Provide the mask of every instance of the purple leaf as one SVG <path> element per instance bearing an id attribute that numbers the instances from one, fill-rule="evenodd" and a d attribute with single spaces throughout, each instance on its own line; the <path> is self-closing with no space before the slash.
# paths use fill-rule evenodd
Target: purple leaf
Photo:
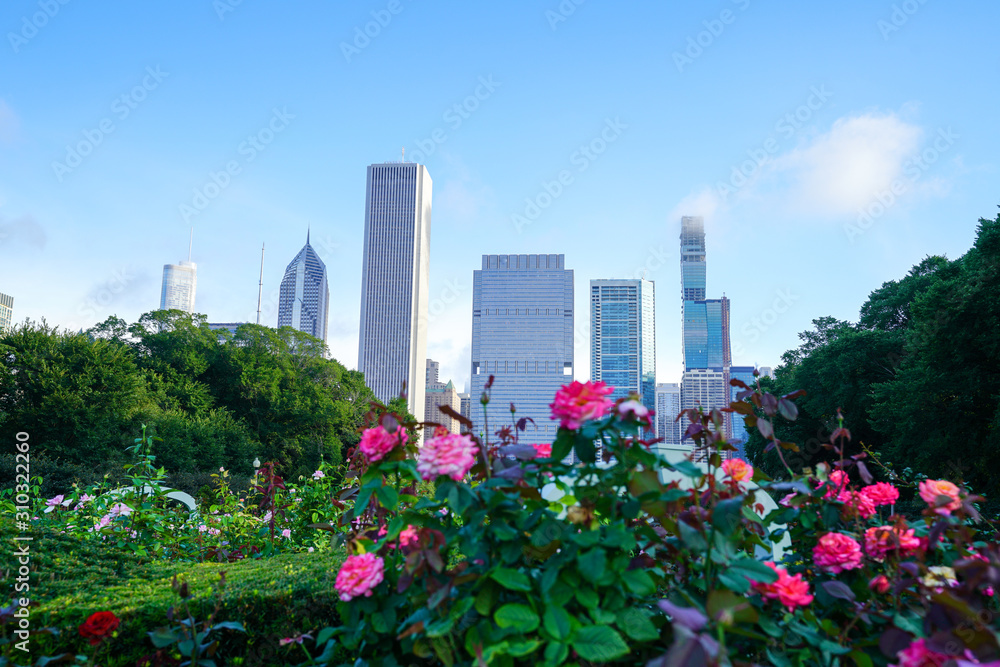
<path id="1" fill-rule="evenodd" d="M 707 624 L 708 618 L 701 612 L 694 608 L 687 608 L 678 606 L 672 603 L 668 600 L 661 600 L 658 604 L 660 608 L 670 616 L 675 623 L 695 631 L 699 630 Z"/>
<path id="2" fill-rule="evenodd" d="M 826 581 L 821 584 L 824 590 L 833 597 L 850 601 L 854 601 L 856 597 L 852 590 L 845 583 L 836 580 L 832 581 Z"/>

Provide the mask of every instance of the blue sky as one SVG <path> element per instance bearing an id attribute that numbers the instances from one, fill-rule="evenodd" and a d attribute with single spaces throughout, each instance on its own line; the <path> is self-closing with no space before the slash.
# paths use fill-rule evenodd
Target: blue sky
<path id="1" fill-rule="evenodd" d="M 78 329 L 115 314 L 130 320 L 158 306 L 162 265 L 185 258 L 192 223 L 198 275 L 197 309 L 214 321 L 247 321 L 255 318 L 260 248 L 266 242 L 264 324 L 275 324 L 276 290 L 285 266 L 304 243 L 307 228 L 331 275 L 331 353 L 350 368 L 356 366 L 366 165 L 409 156 L 426 164 L 434 182 L 428 355 L 442 362 L 442 376 L 464 386 L 469 372 L 472 273 L 484 253 L 563 253 L 576 276 L 577 378 L 589 376 L 587 287 L 591 278 L 646 276 L 656 282 L 658 381 L 678 381 L 681 373 L 678 233 L 681 214 L 706 217 L 709 296 L 730 296 L 735 363 L 774 365 L 814 318 L 826 315 L 853 320 L 868 294 L 930 254 L 962 255 L 974 240 L 976 221 L 997 213 L 997 52 L 993 45 L 1000 6 L 990 2 L 925 0 L 779 4 L 748 0 L 689 3 L 522 2 L 473 3 L 384 0 L 347 3 L 183 0 L 107 4 L 68 0 L 6 0 L 0 7 L 0 289 L 15 296 L 15 315 Z"/>

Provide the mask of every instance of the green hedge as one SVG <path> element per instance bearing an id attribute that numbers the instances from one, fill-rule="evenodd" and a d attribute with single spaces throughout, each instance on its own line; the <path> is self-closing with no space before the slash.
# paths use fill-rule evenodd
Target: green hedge
<path id="1" fill-rule="evenodd" d="M 102 652 L 101 663 L 107 667 L 134 665 L 138 659 L 154 651 L 146 632 L 168 624 L 167 611 L 180 601 L 171 588 L 172 577 L 187 581 L 191 595 L 189 602 L 197 620 L 203 620 L 216 605 L 212 588 L 219 580 L 220 571 L 226 571 L 226 585 L 222 595 L 222 608 L 216 620 L 241 621 L 247 629 L 247 635 L 229 632 L 220 649 L 220 664 L 245 665 L 276 665 L 301 662 L 304 657 L 299 647 L 279 647 L 279 639 L 318 629 L 337 622 L 334 580 L 343 555 L 318 552 L 280 555 L 272 558 L 231 563 L 179 563 L 143 561 L 122 550 L 60 534 L 35 534 L 31 546 L 31 600 L 40 604 L 31 611 L 32 628 L 52 627 L 60 630 L 57 638 L 39 634 L 31 638 L 32 658 L 68 652 L 89 654 L 90 648 L 78 635 L 77 628 L 92 612 L 112 610 L 122 622 L 112 642 L 110 656 Z M 0 521 L 0 539 L 9 545 L 15 532 L 11 523 Z M 15 557 L 5 548 L 2 557 L 3 570 L 16 573 Z M 13 596 L 13 577 L 8 577 L 8 597 Z"/>

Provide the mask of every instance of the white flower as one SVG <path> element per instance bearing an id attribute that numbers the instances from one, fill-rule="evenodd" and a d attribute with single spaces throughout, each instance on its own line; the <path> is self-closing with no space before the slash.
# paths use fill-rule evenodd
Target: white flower
<path id="1" fill-rule="evenodd" d="M 312 475 L 313 479 L 321 479 L 325 477 L 325 474 L 320 470 L 316 470 Z"/>

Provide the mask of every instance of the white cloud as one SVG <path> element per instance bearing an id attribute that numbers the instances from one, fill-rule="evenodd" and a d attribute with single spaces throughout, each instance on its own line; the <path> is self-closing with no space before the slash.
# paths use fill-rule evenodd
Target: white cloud
<path id="1" fill-rule="evenodd" d="M 854 213 L 871 201 L 876 194 L 889 188 L 894 180 L 902 176 L 904 163 L 918 151 L 923 132 L 918 126 L 908 123 L 893 113 L 864 115 L 840 118 L 827 133 L 819 135 L 809 143 L 775 158 L 756 186 L 770 191 L 771 196 L 780 195 L 791 208 L 807 210 L 814 215 L 837 215 Z"/>

